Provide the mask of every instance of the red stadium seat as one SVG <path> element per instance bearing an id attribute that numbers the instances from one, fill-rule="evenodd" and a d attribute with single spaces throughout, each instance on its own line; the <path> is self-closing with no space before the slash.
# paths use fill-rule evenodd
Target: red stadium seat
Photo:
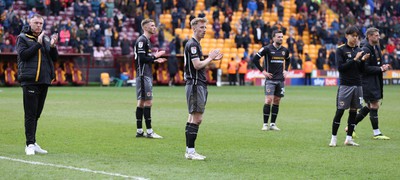
<path id="1" fill-rule="evenodd" d="M 56 78 L 55 76 L 55 80 L 53 80 L 52 85 L 66 85 L 69 83 L 66 80 L 65 74 L 65 70 L 64 72 L 60 67 L 58 67 L 55 72 Z"/>
<path id="2" fill-rule="evenodd" d="M 72 83 L 75 85 L 83 85 L 86 83 L 83 80 L 82 76 L 82 72 L 79 69 L 75 68 L 74 69 L 72 75 Z"/>

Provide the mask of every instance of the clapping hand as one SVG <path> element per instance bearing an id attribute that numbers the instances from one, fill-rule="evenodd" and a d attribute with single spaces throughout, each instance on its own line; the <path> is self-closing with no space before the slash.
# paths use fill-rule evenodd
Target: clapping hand
<path id="1" fill-rule="evenodd" d="M 37 40 L 39 44 L 43 44 L 43 39 L 45 32 L 46 31 L 42 31 L 40 35 L 38 36 L 38 40 Z"/>
<path id="2" fill-rule="evenodd" d="M 219 49 L 213 49 L 215 50 L 211 50 L 209 54 L 209 57 L 213 60 L 220 60 L 223 56 L 223 55 L 220 51 Z"/>
<path id="3" fill-rule="evenodd" d="M 158 58 L 165 54 L 165 51 L 158 51 L 158 49 L 154 56 L 157 58 Z"/>
<path id="4" fill-rule="evenodd" d="M 51 47 L 55 47 L 58 41 L 58 33 L 54 34 L 51 36 L 51 42 L 50 43 Z"/>

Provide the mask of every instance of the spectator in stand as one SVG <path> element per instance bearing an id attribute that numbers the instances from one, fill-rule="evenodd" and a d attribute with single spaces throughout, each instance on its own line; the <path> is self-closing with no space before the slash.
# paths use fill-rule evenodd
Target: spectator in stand
<path id="1" fill-rule="evenodd" d="M 174 37 L 170 42 L 169 44 L 170 54 L 176 54 L 176 40 Z"/>
<path id="2" fill-rule="evenodd" d="M 318 70 L 322 70 L 324 69 L 324 65 L 326 61 L 326 55 L 325 57 L 321 51 L 319 54 L 318 52 L 318 56 L 316 61 L 316 65 Z"/>
<path id="3" fill-rule="evenodd" d="M 144 18 L 144 17 L 141 11 L 137 11 L 137 14 L 135 18 L 135 22 L 141 22 Z M 135 30 L 137 33 L 138 31 L 140 35 L 143 34 L 143 29 L 142 31 L 141 23 L 135 23 Z"/>
<path id="4" fill-rule="evenodd" d="M 328 64 L 331 70 L 335 70 L 337 69 L 336 62 L 336 55 L 334 50 L 332 50 L 329 55 L 328 60 Z"/>
<path id="5" fill-rule="evenodd" d="M 263 2 L 263 0 L 257 0 L 257 12 L 258 16 L 263 16 L 263 13 L 265 6 Z"/>
<path id="6" fill-rule="evenodd" d="M 213 11 L 212 16 L 214 22 L 216 19 L 219 19 L 219 12 L 220 12 L 218 8 L 217 8 Z"/>
<path id="7" fill-rule="evenodd" d="M 121 11 L 117 11 L 116 15 L 114 17 L 114 26 L 117 27 L 118 32 L 121 32 L 122 30 L 123 23 L 127 20 L 126 19 L 125 15 L 123 15 Z"/>
<path id="8" fill-rule="evenodd" d="M 248 48 L 250 43 L 251 43 L 251 40 L 249 35 L 247 31 L 244 31 L 243 34 L 243 48 L 244 48 L 246 52 L 248 52 Z"/>
<path id="9" fill-rule="evenodd" d="M 78 38 L 79 37 L 82 41 L 84 41 L 88 40 L 88 32 L 84 29 L 84 25 L 82 24 L 80 24 L 76 34 Z"/>
<path id="10" fill-rule="evenodd" d="M 113 47 L 117 47 L 119 43 L 119 33 L 116 29 L 116 27 L 113 27 L 112 30 L 113 35 L 112 36 L 112 42 L 111 46 Z"/>
<path id="11" fill-rule="evenodd" d="M 189 40 L 189 36 L 186 36 L 184 40 L 182 42 L 182 47 L 185 47 L 187 43 Z"/>
<path id="12" fill-rule="evenodd" d="M 294 70 L 303 69 L 301 68 L 302 64 L 302 61 L 300 57 L 297 53 L 293 53 L 291 58 L 290 65 L 291 63 L 291 68 Z"/>
<path id="13" fill-rule="evenodd" d="M 258 11 L 257 10 L 257 2 L 254 0 L 250 0 L 249 2 L 248 0 L 247 7 L 247 11 L 248 11 L 250 16 L 253 16 L 254 12 Z"/>
<path id="14" fill-rule="evenodd" d="M 296 41 L 294 37 L 293 38 L 293 34 L 290 34 L 286 41 L 287 43 L 289 52 L 293 54 L 294 52 L 294 44 L 296 44 Z"/>
<path id="15" fill-rule="evenodd" d="M 90 4 L 85 0 L 84 0 L 81 6 L 82 10 L 82 17 L 85 18 L 89 17 L 90 13 L 90 8 L 89 10 Z"/>
<path id="16" fill-rule="evenodd" d="M 99 14 L 100 8 L 100 1 L 98 0 L 92 0 L 91 3 L 91 7 L 92 13 L 93 11 L 98 18 L 100 14 L 100 12 Z"/>
<path id="17" fill-rule="evenodd" d="M 268 33 L 269 32 L 265 32 L 262 38 L 262 46 L 266 46 L 266 45 L 270 44 L 270 39 Z"/>
<path id="18" fill-rule="evenodd" d="M 291 15 L 290 19 L 289 20 L 289 25 L 292 26 L 296 26 L 297 24 L 297 20 L 294 15 Z"/>
<path id="19" fill-rule="evenodd" d="M 267 12 L 272 13 L 272 8 L 275 1 L 276 0 L 267 0 Z"/>
<path id="20" fill-rule="evenodd" d="M 83 10 L 82 6 L 82 2 L 81 4 L 80 0 L 76 0 L 76 1 L 73 6 L 75 20 L 81 17 L 82 17 Z"/>
<path id="21" fill-rule="evenodd" d="M 175 39 L 175 46 L 176 50 L 175 48 L 176 54 L 180 54 L 181 52 L 181 40 L 178 34 L 177 36 L 176 34 Z"/>
<path id="22" fill-rule="evenodd" d="M 258 23 L 253 31 L 254 42 L 258 44 L 259 43 L 262 41 L 262 35 L 263 37 L 262 30 L 259 24 Z"/>
<path id="23" fill-rule="evenodd" d="M 153 0 L 146 0 L 146 5 L 147 15 L 148 13 L 149 17 L 154 18 L 153 14 L 155 11 L 155 1 Z"/>
<path id="24" fill-rule="evenodd" d="M 159 47 L 162 48 L 164 44 L 165 39 L 164 30 L 165 28 L 163 24 L 160 24 L 158 28 L 158 37 Z"/>
<path id="25" fill-rule="evenodd" d="M 396 46 L 396 50 L 395 48 L 394 54 L 398 56 L 396 57 L 400 57 L 400 43 L 397 43 Z"/>
<path id="26" fill-rule="evenodd" d="M 229 39 L 230 32 L 232 29 L 230 25 L 229 18 L 225 18 L 225 20 L 223 24 L 222 25 L 222 30 L 224 33 L 224 39 Z"/>
<path id="27" fill-rule="evenodd" d="M 283 20 L 284 13 L 284 9 L 283 2 L 279 1 L 278 0 L 276 4 L 277 12 L 279 20 L 280 21 L 282 22 Z"/>
<path id="28" fill-rule="evenodd" d="M 16 37 L 12 34 L 8 33 L 10 32 L 5 32 L 4 37 L 3 35 L 3 39 L 4 41 L 9 40 L 10 44 L 13 46 L 17 45 L 16 44 Z"/>
<path id="29" fill-rule="evenodd" d="M 159 18 L 162 13 L 163 4 L 163 0 L 155 0 L 155 15 L 156 25 L 159 25 L 160 23 L 160 22 Z M 188 11 L 187 9 L 187 12 L 190 12 L 190 10 Z"/>
<path id="30" fill-rule="evenodd" d="M 221 25 L 219 21 L 219 19 L 215 19 L 212 27 L 214 32 L 215 33 L 214 38 L 219 39 L 220 35 L 220 33 L 219 35 L 221 29 Z"/>
<path id="31" fill-rule="evenodd" d="M 304 3 L 300 5 L 302 6 L 297 6 L 298 8 L 298 12 L 301 16 L 299 17 L 308 17 L 308 11 L 307 4 L 306 2 L 302 2 Z"/>
<path id="32" fill-rule="evenodd" d="M 393 55 L 392 69 L 395 70 L 399 70 L 400 68 L 400 57 L 396 54 Z"/>
<path id="33" fill-rule="evenodd" d="M 180 15 L 180 28 L 183 29 L 185 28 L 186 14 L 187 16 L 186 11 L 185 9 L 182 9 Z"/>
<path id="34" fill-rule="evenodd" d="M 50 4 L 50 8 L 51 10 L 53 15 L 55 16 L 59 16 L 59 13 L 61 9 L 61 4 L 60 0 L 51 0 Z M 76 16 L 75 14 L 74 16 Z"/>
<path id="35" fill-rule="evenodd" d="M 301 37 L 303 36 L 303 32 L 306 26 L 306 24 L 302 16 L 299 16 L 299 18 L 297 22 L 297 25 L 296 26 L 298 31 L 298 35 Z"/>
<path id="36" fill-rule="evenodd" d="M 175 34 L 175 29 L 179 27 L 179 20 L 181 16 L 176 7 L 175 6 L 172 10 L 171 14 L 172 22 L 171 21 L 172 25 L 173 31 L 172 30 L 174 36 Z"/>
<path id="37" fill-rule="evenodd" d="M 112 18 L 113 16 L 115 4 L 114 5 L 114 0 L 107 0 L 106 6 L 107 8 L 106 14 L 107 18 Z M 134 21 L 137 22 L 142 22 L 140 21 Z M 141 23 L 136 23 L 139 24 Z"/>
<path id="38" fill-rule="evenodd" d="M 202 9 L 198 15 L 199 18 L 202 18 L 206 16 L 203 10 Z"/>
<path id="39" fill-rule="evenodd" d="M 59 36 L 60 36 L 60 45 L 64 46 L 68 46 L 70 38 L 70 31 L 65 28 L 65 26 L 62 26 L 61 29 Z"/>
<path id="40" fill-rule="evenodd" d="M 239 23 L 241 27 L 241 31 L 239 32 L 238 30 L 238 33 L 240 33 L 244 31 L 248 31 L 249 29 L 250 20 L 247 18 L 245 14 L 242 14 L 241 19 L 240 17 Z"/>
<path id="41" fill-rule="evenodd" d="M 169 57 L 167 62 L 168 66 L 167 65 L 168 69 L 168 72 L 170 77 L 169 78 L 169 86 L 174 86 L 175 84 L 175 76 L 178 71 L 178 62 L 176 56 L 176 54 L 175 53 L 171 53 L 171 55 Z"/>
<path id="42" fill-rule="evenodd" d="M 128 39 L 126 33 L 125 35 L 124 33 L 123 38 L 121 41 L 121 46 L 120 44 L 121 50 L 121 52 L 123 56 L 127 56 L 130 55 L 131 51 L 130 50 L 131 45 L 131 41 Z"/>
<path id="43" fill-rule="evenodd" d="M 396 47 L 394 44 L 393 40 L 389 39 L 387 46 L 386 44 L 386 49 L 387 53 L 392 54 L 393 54 Z"/>
<path id="44" fill-rule="evenodd" d="M 296 41 L 297 51 L 298 54 L 303 54 L 303 51 L 304 43 L 302 39 L 302 37 L 298 37 L 300 38 Z"/>
<path id="45" fill-rule="evenodd" d="M 391 65 L 393 60 L 392 61 L 392 57 L 387 53 L 383 54 L 382 60 L 382 64 L 387 64 Z"/>
<path id="46" fill-rule="evenodd" d="M 96 46 L 97 47 L 102 45 L 103 44 L 102 41 L 102 35 L 100 27 L 100 25 L 96 24 L 94 28 L 93 35 L 94 46 Z"/>
<path id="47" fill-rule="evenodd" d="M 111 40 L 112 34 L 112 30 L 111 26 L 107 28 L 106 28 L 104 32 L 104 38 L 105 36 L 104 41 L 105 39 L 104 47 L 107 48 L 111 47 Z"/>
<path id="48" fill-rule="evenodd" d="M 102 65 L 104 60 L 104 56 L 105 56 L 103 51 L 99 49 L 101 48 L 100 47 L 96 47 L 95 49 L 94 47 L 93 56 L 93 57 L 95 61 L 96 65 Z"/>
<path id="49" fill-rule="evenodd" d="M 190 23 L 195 17 L 196 19 L 196 17 L 193 10 L 189 12 L 191 13 L 190 14 L 189 21 Z M 189 22 L 189 25 L 191 29 L 191 26 Z"/>
<path id="50" fill-rule="evenodd" d="M 70 46 L 72 46 L 72 47 L 76 53 L 79 53 L 81 51 L 80 47 L 81 48 L 80 46 L 84 44 L 83 43 L 79 37 L 75 37 L 77 38 L 75 40 L 70 42 Z M 83 48 L 82 50 L 83 51 Z"/>
<path id="51" fill-rule="evenodd" d="M 325 59 L 327 56 L 327 50 L 325 45 L 321 45 L 321 46 L 318 50 L 318 54 L 321 54 L 322 52 L 322 57 Z"/>
<path id="52" fill-rule="evenodd" d="M 4 45 L 3 43 L 0 47 L 0 52 L 7 52 L 9 53 L 14 52 L 14 46 L 10 44 L 10 40 L 6 39 L 8 40 L 5 40 Z"/>

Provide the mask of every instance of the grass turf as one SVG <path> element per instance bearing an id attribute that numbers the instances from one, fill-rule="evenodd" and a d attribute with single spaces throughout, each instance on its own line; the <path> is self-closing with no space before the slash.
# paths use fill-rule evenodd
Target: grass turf
<path id="1" fill-rule="evenodd" d="M 136 125 L 135 114 L 136 101 L 134 88 L 94 87 L 50 87 L 44 111 L 39 121 L 37 137 L 38 143 L 50 153 L 46 155 L 25 156 L 24 149 L 25 141 L 23 123 L 22 92 L 21 88 L 0 88 L 0 156 L 6 157 L 75 167 L 154 179 L 377 179 L 400 179 L 400 172 L 396 170 L 400 165 L 400 159 L 398 155 L 400 148 L 398 129 L 400 112 L 398 106 L 399 99 L 399 86 L 385 86 L 383 104 L 379 112 L 381 131 L 393 139 L 386 141 L 373 140 L 371 127 L 368 117 L 358 125 L 357 133 L 360 138 L 355 140 L 361 147 L 346 147 L 342 144 L 345 138 L 344 127 L 346 126 L 348 111 L 345 112 L 338 135 L 338 147 L 333 148 L 329 147 L 332 120 L 335 112 L 336 87 L 287 87 L 285 96 L 281 102 L 277 124 L 282 130 L 278 132 L 268 131 L 261 131 L 262 123 L 262 109 L 264 98 L 262 87 L 248 86 L 244 87 L 210 87 L 206 110 L 196 143 L 196 150 L 208 157 L 204 162 L 184 160 L 185 148 L 184 129 L 187 118 L 187 111 L 184 87 L 154 87 L 154 96 L 152 112 L 153 129 L 165 138 L 160 140 L 155 139 L 135 138 Z M 54 167 L 34 165 L 0 159 L 0 169 L 1 179 L 119 179 L 117 177 Z"/>

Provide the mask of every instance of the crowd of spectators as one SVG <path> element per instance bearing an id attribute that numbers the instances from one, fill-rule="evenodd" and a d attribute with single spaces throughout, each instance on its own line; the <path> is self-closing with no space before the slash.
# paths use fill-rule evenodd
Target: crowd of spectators
<path id="1" fill-rule="evenodd" d="M 237 47 L 241 47 L 246 50 L 243 56 L 249 58 L 255 54 L 249 48 L 250 43 L 258 43 L 264 46 L 271 42 L 271 32 L 277 29 L 282 30 L 287 37 L 286 42 L 293 58 L 293 68 L 301 68 L 300 62 L 309 57 L 303 52 L 304 43 L 302 37 L 306 29 L 310 35 L 310 43 L 321 45 L 321 49 L 318 50 L 318 58 L 314 59 L 319 69 L 326 63 L 331 69 L 335 69 L 334 51 L 337 46 L 345 42 L 343 30 L 350 25 L 357 25 L 362 35 L 369 26 L 377 27 L 381 32 L 381 48 L 384 52 L 385 62 L 392 64 L 392 69 L 399 69 L 400 49 L 400 0 L 327 0 L 323 1 L 317 0 L 295 0 L 297 14 L 292 14 L 289 20 L 289 26 L 285 28 L 283 21 L 285 9 L 283 5 L 283 0 L 205 0 L 204 5 L 207 12 L 212 13 L 213 22 L 212 28 L 215 33 L 214 38 L 229 38 L 234 39 Z M 93 54 L 95 47 L 103 47 L 109 51 L 114 47 L 120 47 L 121 52 L 110 51 L 127 55 L 132 54 L 134 41 L 141 32 L 140 22 L 146 17 L 154 18 L 159 26 L 159 33 L 150 39 L 156 46 L 177 54 L 181 54 L 184 41 L 174 34 L 174 28 L 185 28 L 187 16 L 190 20 L 196 17 L 206 17 L 204 10 L 195 15 L 196 0 L 176 0 L 174 5 L 174 0 L 82 0 L 25 0 L 23 5 L 16 6 L 18 1 L 0 0 L 0 52 L 11 52 L 15 51 L 16 38 L 29 17 L 36 12 L 48 16 L 62 17 L 61 19 L 45 20 L 45 26 L 49 34 L 59 33 L 59 46 L 69 46 L 77 53 L 84 52 Z M 171 29 L 167 29 L 168 25 L 160 24 L 160 14 L 172 14 Z M 328 7 L 338 14 L 338 18 L 333 20 L 329 25 L 326 20 L 326 16 Z M 262 16 L 264 12 L 277 13 L 278 21 L 264 21 Z M 243 11 L 242 15 L 237 23 L 233 24 L 232 17 L 234 12 Z M 169 31 L 175 36 L 171 41 L 166 43 L 164 35 L 165 30 Z M 225 17 L 219 22 L 221 13 Z M 19 10 L 26 10 L 23 15 Z M 51 23 L 50 28 L 46 27 Z"/>

